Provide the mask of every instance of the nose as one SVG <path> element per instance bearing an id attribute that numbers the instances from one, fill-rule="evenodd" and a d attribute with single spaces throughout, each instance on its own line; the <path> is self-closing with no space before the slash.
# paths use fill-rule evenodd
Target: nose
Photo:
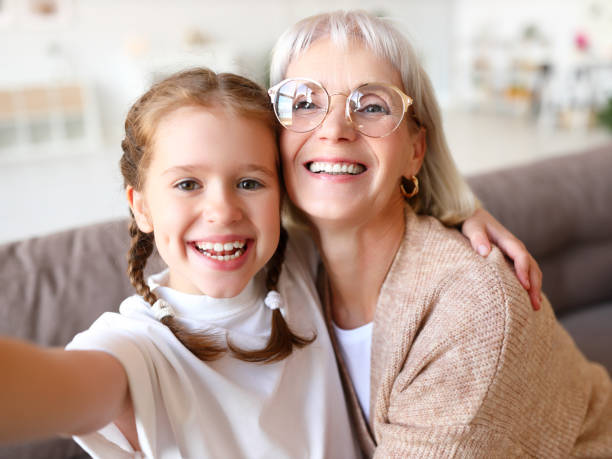
<path id="1" fill-rule="evenodd" d="M 228 225 L 240 221 L 243 216 L 243 212 L 241 203 L 233 189 L 229 189 L 229 187 L 221 185 L 210 185 L 207 191 L 204 195 L 204 204 L 203 215 L 207 222 L 222 225 Z"/>
<path id="2" fill-rule="evenodd" d="M 335 93 L 330 96 L 330 105 L 326 116 L 317 130 L 319 138 L 336 141 L 347 140 L 355 140 L 357 133 L 351 122 L 346 115 L 346 103 L 347 95 L 340 93 Z"/>

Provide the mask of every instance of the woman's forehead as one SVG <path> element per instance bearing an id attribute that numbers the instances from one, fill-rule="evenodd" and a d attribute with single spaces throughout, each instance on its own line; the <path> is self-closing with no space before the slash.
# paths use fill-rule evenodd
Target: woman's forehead
<path id="1" fill-rule="evenodd" d="M 285 78 L 298 77 L 304 77 L 313 79 L 320 82 L 329 90 L 344 90 L 353 88 L 367 82 L 383 82 L 393 84 L 401 88 L 403 84 L 399 72 L 388 59 L 377 55 L 360 41 L 352 41 L 344 46 L 334 43 L 330 38 L 326 37 L 317 40 L 307 49 L 290 61 L 286 73 Z"/>

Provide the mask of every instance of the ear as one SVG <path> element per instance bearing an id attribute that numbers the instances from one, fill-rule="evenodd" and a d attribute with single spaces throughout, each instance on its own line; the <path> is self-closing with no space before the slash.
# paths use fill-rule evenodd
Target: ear
<path id="1" fill-rule="evenodd" d="M 153 232 L 153 227 L 146 203 L 142 192 L 136 191 L 133 187 L 128 185 L 125 191 L 128 202 L 134 216 L 137 225 L 140 230 L 145 233 L 149 233 Z"/>
<path id="2" fill-rule="evenodd" d="M 418 173 L 422 165 L 427 148 L 426 135 L 426 130 L 424 127 L 420 127 L 418 132 L 413 135 L 411 157 L 403 176 L 410 177 Z"/>

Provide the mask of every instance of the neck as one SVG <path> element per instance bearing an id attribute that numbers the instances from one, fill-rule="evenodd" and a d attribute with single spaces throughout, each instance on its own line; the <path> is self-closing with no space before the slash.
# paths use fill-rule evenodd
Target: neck
<path id="1" fill-rule="evenodd" d="M 367 222 L 340 225 L 336 223 L 332 225 L 321 222 L 316 223 L 314 232 L 325 268 L 329 277 L 331 291 L 332 315 L 334 322 L 341 328 L 349 329 L 358 327 L 373 321 L 380 290 L 402 240 L 405 228 L 403 206 L 387 215 L 381 215 L 376 218 L 369 218 Z"/>

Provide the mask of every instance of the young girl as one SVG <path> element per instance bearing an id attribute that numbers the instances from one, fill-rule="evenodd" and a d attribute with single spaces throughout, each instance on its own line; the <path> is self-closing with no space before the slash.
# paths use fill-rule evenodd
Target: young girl
<path id="1" fill-rule="evenodd" d="M 125 299 L 118 313 L 104 313 L 88 330 L 76 336 L 65 350 L 48 350 L 9 340 L 0 343 L 3 372 L 11 375 L 0 396 L 0 440 L 20 440 L 55 434 L 69 434 L 94 457 L 133 457 L 138 450 L 148 457 L 356 457 L 357 451 L 351 432 L 338 372 L 313 285 L 315 259 L 304 261 L 303 253 L 315 253 L 299 235 L 288 239 L 280 223 L 281 194 L 275 124 L 266 93 L 251 81 L 232 74 L 216 74 L 203 68 L 176 74 L 154 86 L 135 103 L 126 118 L 121 165 L 127 197 L 132 213 L 128 276 L 139 295 Z M 155 247 L 169 268 L 144 282 L 143 269 Z"/>

